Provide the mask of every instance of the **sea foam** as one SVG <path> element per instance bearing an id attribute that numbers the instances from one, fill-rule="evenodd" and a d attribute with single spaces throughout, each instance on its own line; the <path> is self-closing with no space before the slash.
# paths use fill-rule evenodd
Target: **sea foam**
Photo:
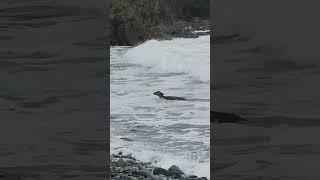
<path id="1" fill-rule="evenodd" d="M 149 40 L 144 43 L 130 49 L 126 54 L 127 59 L 131 63 L 138 64 L 144 66 L 150 67 L 154 72 L 175 73 L 186 73 L 196 79 L 201 81 L 208 82 L 210 78 L 210 36 L 208 35 L 206 36 L 201 36 L 198 38 L 178 38 L 171 40 L 165 40 L 161 41 L 157 40 Z"/>

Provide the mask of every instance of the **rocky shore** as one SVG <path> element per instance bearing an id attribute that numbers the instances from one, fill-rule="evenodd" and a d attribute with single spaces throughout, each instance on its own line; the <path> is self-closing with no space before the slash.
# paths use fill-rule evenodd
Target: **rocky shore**
<path id="1" fill-rule="evenodd" d="M 142 162 L 137 160 L 133 157 L 129 155 L 122 155 L 122 152 L 117 155 L 111 155 L 110 172 L 110 180 L 142 180 L 140 179 L 149 180 L 207 180 L 207 177 L 199 177 L 192 175 L 187 175 L 182 171 L 181 171 L 179 167 L 174 165 L 168 169 L 152 166 L 150 162 Z"/>
<path id="2" fill-rule="evenodd" d="M 137 0 L 133 1 L 121 0 L 113 0 L 111 3 L 111 11 L 110 15 L 111 29 L 110 45 L 126 45 L 133 46 L 150 39 L 167 40 L 175 37 L 190 38 L 194 38 L 204 34 L 210 34 L 207 32 L 201 32 L 195 33 L 196 30 L 210 30 L 210 0 L 186 0 L 182 1 L 174 0 Z"/>

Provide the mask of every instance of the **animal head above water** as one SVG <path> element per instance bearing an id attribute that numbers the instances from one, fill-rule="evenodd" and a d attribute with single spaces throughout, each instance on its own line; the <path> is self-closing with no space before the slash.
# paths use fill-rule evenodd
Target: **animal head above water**
<path id="1" fill-rule="evenodd" d="M 164 93 L 160 92 L 161 91 L 157 91 L 152 94 L 156 95 L 160 97 L 163 97 Z"/>

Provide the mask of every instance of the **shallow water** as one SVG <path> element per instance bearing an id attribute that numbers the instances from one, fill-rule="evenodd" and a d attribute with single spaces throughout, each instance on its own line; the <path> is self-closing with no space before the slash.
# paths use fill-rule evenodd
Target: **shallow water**
<path id="1" fill-rule="evenodd" d="M 175 39 L 168 41 L 160 41 L 152 40 L 135 47 L 111 47 L 110 57 L 111 65 L 111 111 L 111 121 L 110 125 L 111 129 L 111 153 L 115 153 L 121 151 L 125 153 L 130 153 L 141 161 L 152 161 L 155 165 L 167 168 L 173 165 L 177 165 L 188 174 L 195 174 L 199 176 L 205 176 L 209 177 L 210 172 L 209 167 L 209 143 L 210 127 L 209 129 L 210 108 L 209 69 L 210 56 L 209 46 L 210 36 L 203 36 L 195 39 Z M 180 96 L 187 98 L 187 101 L 166 101 L 152 94 L 154 92 L 159 90 L 165 93 L 165 95 Z"/>

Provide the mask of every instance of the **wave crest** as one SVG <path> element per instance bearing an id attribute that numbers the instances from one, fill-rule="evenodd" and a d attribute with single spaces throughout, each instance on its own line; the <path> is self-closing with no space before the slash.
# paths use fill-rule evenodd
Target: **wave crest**
<path id="1" fill-rule="evenodd" d="M 130 63 L 137 64 L 144 66 L 150 67 L 154 72 L 165 73 L 185 73 L 200 81 L 209 82 L 210 76 L 210 35 L 206 36 L 201 36 L 198 38 L 185 39 L 183 38 L 178 38 L 171 40 L 157 41 L 159 40 L 150 40 L 138 46 L 131 48 L 125 55 Z"/>

